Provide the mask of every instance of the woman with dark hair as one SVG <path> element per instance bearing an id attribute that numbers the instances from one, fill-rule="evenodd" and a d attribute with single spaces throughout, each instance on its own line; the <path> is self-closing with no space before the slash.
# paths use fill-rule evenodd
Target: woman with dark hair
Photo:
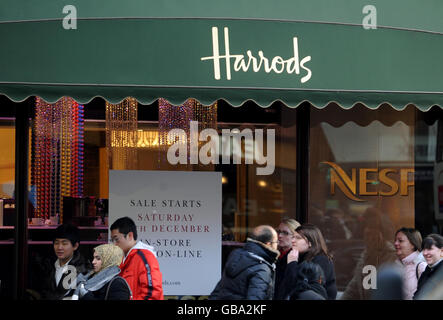
<path id="1" fill-rule="evenodd" d="M 417 288 L 418 280 L 426 267 L 426 263 L 422 254 L 420 253 L 422 245 L 422 238 L 420 233 L 418 230 L 411 228 L 402 228 L 396 231 L 394 244 L 398 260 L 395 262 L 403 268 L 403 299 L 407 300 L 411 300 Z"/>
<path id="2" fill-rule="evenodd" d="M 296 276 L 297 276 L 299 264 L 305 261 L 316 263 L 322 268 L 324 275 L 324 281 L 323 286 L 325 287 L 327 294 L 327 299 L 332 300 L 336 298 L 337 292 L 335 274 L 332 258 L 328 253 L 326 243 L 320 230 L 315 226 L 311 224 L 304 224 L 297 228 L 294 234 L 292 250 L 288 253 L 287 260 L 288 264 L 286 270 L 285 277 L 283 281 L 284 292 L 284 296 L 288 296 L 295 286 L 297 282 Z"/>
<path id="3" fill-rule="evenodd" d="M 417 286 L 417 290 L 414 295 L 413 299 L 422 299 L 425 294 L 425 291 L 431 291 L 436 287 L 441 284 L 441 273 L 443 257 L 443 236 L 436 234 L 430 234 L 425 238 L 423 242 L 422 251 L 423 255 L 427 262 L 427 266 L 425 270 L 422 274 L 418 282 Z M 440 272 L 440 275 L 437 273 Z"/>
<path id="4" fill-rule="evenodd" d="M 303 261 L 299 266 L 296 278 L 297 281 L 294 288 L 289 295 L 288 300 L 327 300 L 327 293 L 325 287 L 323 286 L 324 280 L 324 274 L 322 268 L 317 264 L 307 261 Z"/>

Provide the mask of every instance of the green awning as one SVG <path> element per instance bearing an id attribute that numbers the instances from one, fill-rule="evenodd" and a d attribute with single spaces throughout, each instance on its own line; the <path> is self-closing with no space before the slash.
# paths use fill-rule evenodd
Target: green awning
<path id="1" fill-rule="evenodd" d="M 35 94 L 52 103 L 63 96 L 70 96 L 84 104 L 98 95 L 115 104 L 130 95 L 147 105 L 162 96 L 176 105 L 191 97 L 207 105 L 221 98 L 236 106 L 247 100 L 253 100 L 264 107 L 279 99 L 292 108 L 307 100 L 320 108 L 334 101 L 344 108 L 350 108 L 357 103 L 362 103 L 373 109 L 386 102 L 400 110 L 412 103 L 424 111 L 435 105 L 443 106 L 443 2 L 439 0 L 416 1 L 408 0 L 387 1 L 347 0 L 276 1 L 262 0 L 163 0 L 56 0 L 25 1 L 21 0 L 1 0 L 0 5 L 0 93 L 15 101 L 21 101 Z M 64 29 L 63 22 L 73 23 L 69 15 L 72 11 L 63 14 L 63 7 L 74 5 L 78 16 L 77 29 Z M 369 3 L 376 9 L 377 29 L 365 29 L 363 25 L 374 11 L 363 11 Z"/>

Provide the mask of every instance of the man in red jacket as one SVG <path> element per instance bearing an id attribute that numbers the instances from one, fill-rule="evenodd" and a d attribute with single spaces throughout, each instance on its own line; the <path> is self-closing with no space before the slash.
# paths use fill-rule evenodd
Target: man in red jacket
<path id="1" fill-rule="evenodd" d="M 127 281 L 132 291 L 133 300 L 163 300 L 162 277 L 157 259 L 155 253 L 154 248 L 143 243 L 137 240 L 137 233 L 136 226 L 133 220 L 128 217 L 124 217 L 115 221 L 111 226 L 111 240 L 124 251 L 125 256 L 120 267 L 121 271 L 120 275 Z"/>

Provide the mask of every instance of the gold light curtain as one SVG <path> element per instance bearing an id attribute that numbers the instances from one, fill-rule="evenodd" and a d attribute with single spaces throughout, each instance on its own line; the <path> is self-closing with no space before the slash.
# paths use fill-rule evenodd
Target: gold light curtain
<path id="1" fill-rule="evenodd" d="M 138 118 L 137 114 L 138 110 L 138 104 L 135 98 L 130 97 L 118 104 L 112 104 L 106 101 L 106 143 L 108 154 L 109 170 L 133 170 L 137 169 L 137 143 L 138 139 L 137 124 Z"/>

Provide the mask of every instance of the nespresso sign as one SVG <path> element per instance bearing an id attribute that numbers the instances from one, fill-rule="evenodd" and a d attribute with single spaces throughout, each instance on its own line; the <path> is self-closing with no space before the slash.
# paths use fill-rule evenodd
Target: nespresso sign
<path id="1" fill-rule="evenodd" d="M 328 165 L 332 168 L 330 171 L 330 191 L 331 195 L 334 195 L 336 191 L 336 186 L 350 199 L 356 201 L 367 201 L 359 198 L 361 196 L 394 196 L 400 192 L 400 196 L 407 196 L 409 191 L 409 187 L 414 186 L 414 181 L 408 180 L 409 173 L 414 173 L 414 168 L 403 168 L 399 169 L 389 168 L 382 169 L 376 168 L 353 168 L 351 172 L 351 177 L 338 165 L 332 162 L 321 162 Z M 377 185 L 382 184 L 387 186 L 387 188 L 377 188 L 377 191 L 371 189 L 368 185 Z M 400 176 L 399 183 L 391 177 L 396 174 Z"/>

